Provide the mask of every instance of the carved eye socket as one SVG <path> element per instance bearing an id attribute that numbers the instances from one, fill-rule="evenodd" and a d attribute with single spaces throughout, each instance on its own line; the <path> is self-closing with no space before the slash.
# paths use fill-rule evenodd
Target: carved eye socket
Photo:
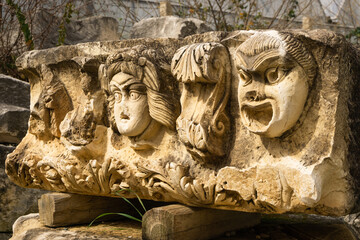
<path id="1" fill-rule="evenodd" d="M 114 96 L 116 102 L 121 102 L 122 98 L 122 94 L 120 92 L 116 92 L 115 91 Z"/>
<path id="2" fill-rule="evenodd" d="M 280 81 L 286 74 L 286 70 L 285 72 L 282 68 L 276 67 L 277 68 L 273 67 L 275 68 L 269 68 L 265 73 L 265 77 L 266 81 L 270 84 L 274 84 Z"/>
<path id="3" fill-rule="evenodd" d="M 250 74 L 241 69 L 239 71 L 239 76 L 240 80 L 243 85 L 248 85 L 251 81 L 252 79 Z"/>
<path id="4" fill-rule="evenodd" d="M 50 103 L 52 101 L 52 97 L 50 96 L 46 96 L 44 101 L 46 102 L 44 103 Z"/>
<path id="5" fill-rule="evenodd" d="M 130 100 L 138 100 L 140 98 L 141 94 L 139 92 L 132 90 L 131 92 L 130 90 L 129 96 Z"/>

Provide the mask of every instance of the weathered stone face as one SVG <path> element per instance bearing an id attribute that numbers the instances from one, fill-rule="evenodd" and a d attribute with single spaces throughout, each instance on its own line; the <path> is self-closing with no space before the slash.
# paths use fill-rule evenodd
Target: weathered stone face
<path id="1" fill-rule="evenodd" d="M 359 87 L 358 52 L 340 36 L 328 31 L 295 31 L 279 32 L 273 31 L 240 31 L 226 34 L 217 32 L 196 35 L 183 39 L 154 39 L 82 44 L 26 53 L 16 63 L 28 75 L 32 89 L 31 106 L 37 106 L 44 114 L 29 119 L 29 132 L 13 153 L 7 158 L 6 171 L 10 178 L 20 186 L 94 195 L 113 196 L 116 191 L 127 197 L 135 197 L 134 191 L 142 198 L 163 201 L 177 201 L 188 205 L 255 212 L 303 212 L 330 215 L 348 214 L 356 205 L 359 151 L 356 146 L 360 138 L 359 121 L 360 101 L 356 91 Z"/>
<path id="2" fill-rule="evenodd" d="M 310 85 L 313 80 L 314 74 L 316 70 L 316 66 L 310 54 L 303 45 L 289 34 L 279 34 L 273 30 L 268 32 L 255 34 L 238 47 L 237 52 L 238 59 L 235 63 L 239 71 L 239 77 L 240 83 L 238 97 L 240 109 L 240 115 L 243 125 L 252 132 L 261 135 L 268 137 L 279 137 L 285 132 L 294 126 L 303 112 Z"/>

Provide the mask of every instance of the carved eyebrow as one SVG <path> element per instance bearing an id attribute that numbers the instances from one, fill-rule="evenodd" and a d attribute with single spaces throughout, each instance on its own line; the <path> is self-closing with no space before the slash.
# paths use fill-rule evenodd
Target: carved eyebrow
<path id="1" fill-rule="evenodd" d="M 279 57 L 273 57 L 271 58 L 263 59 L 262 58 L 260 62 L 259 59 L 256 59 L 255 62 L 250 62 L 249 67 L 247 63 L 240 65 L 237 66 L 237 70 L 239 70 L 241 69 L 246 72 L 251 73 L 259 71 L 264 68 L 269 68 L 277 66 L 283 65 L 283 62 L 281 58 Z"/>
<path id="2" fill-rule="evenodd" d="M 136 90 L 142 92 L 144 92 L 145 94 L 146 90 L 146 86 L 144 84 L 140 83 L 133 83 L 135 84 L 131 84 L 128 88 L 130 90 Z"/>
<path id="3" fill-rule="evenodd" d="M 280 64 L 278 63 L 283 63 L 283 58 L 280 56 L 279 56 L 278 52 L 270 52 L 270 55 L 268 52 L 266 55 L 268 56 L 264 56 L 265 54 L 261 54 L 254 60 L 252 65 L 251 68 L 252 69 L 255 71 L 260 68 L 265 64 L 269 63 L 270 61 L 270 65 L 278 65 Z M 276 64 L 277 62 L 278 64 Z"/>
<path id="4" fill-rule="evenodd" d="M 254 72 L 258 71 L 258 69 L 263 67 L 264 64 L 271 63 L 268 65 L 281 65 L 285 62 L 283 57 L 279 55 L 278 51 L 271 50 L 273 51 L 265 51 L 253 56 L 239 56 L 238 59 L 240 63 L 239 65 L 238 63 L 237 69 L 242 69 L 249 72 Z"/>
<path id="5" fill-rule="evenodd" d="M 126 90 L 130 87 L 129 86 L 136 84 L 142 84 L 139 81 L 133 78 L 129 78 L 128 80 L 120 84 L 116 81 L 111 81 L 110 84 L 110 91 L 112 92 L 117 90 L 117 89 L 119 90 L 123 89 Z M 116 89 L 114 89 L 115 87 Z"/>
<path id="6" fill-rule="evenodd" d="M 113 92 L 117 90 L 120 90 L 120 88 L 118 84 L 116 83 L 110 83 L 110 91 Z"/>

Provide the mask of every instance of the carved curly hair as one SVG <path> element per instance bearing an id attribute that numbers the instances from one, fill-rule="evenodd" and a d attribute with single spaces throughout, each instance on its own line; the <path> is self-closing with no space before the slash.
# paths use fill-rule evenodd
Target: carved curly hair
<path id="1" fill-rule="evenodd" d="M 140 45 L 132 48 L 125 48 L 116 53 L 109 56 L 106 61 L 105 67 L 107 84 L 109 84 L 114 75 L 120 72 L 131 75 L 146 86 L 147 100 L 149 107 L 149 113 L 152 118 L 163 125 L 173 130 L 175 129 L 175 122 L 178 115 L 178 110 L 175 98 L 173 93 L 175 90 L 174 84 L 171 82 L 172 76 L 167 70 L 161 67 L 165 64 L 161 60 L 161 51 L 156 51 L 153 49 L 146 49 L 145 46 Z M 116 130 L 115 120 L 113 111 L 114 103 L 114 96 L 110 93 L 109 102 L 109 108 L 110 122 L 114 130 Z"/>
<path id="2" fill-rule="evenodd" d="M 316 74 L 316 66 L 314 58 L 301 41 L 298 40 L 293 34 L 286 32 L 279 32 L 272 30 L 270 31 L 258 32 L 242 43 L 236 51 L 237 55 L 241 54 L 248 56 L 253 56 L 270 49 L 282 49 L 296 61 L 305 71 L 308 78 L 308 83 L 310 87 Z"/>

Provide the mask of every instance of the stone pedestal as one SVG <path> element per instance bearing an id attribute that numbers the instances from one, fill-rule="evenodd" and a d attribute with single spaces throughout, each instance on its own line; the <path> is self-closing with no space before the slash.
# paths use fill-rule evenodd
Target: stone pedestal
<path id="1" fill-rule="evenodd" d="M 312 215 L 307 216 L 283 215 L 281 217 L 273 215 L 269 216 L 264 215 L 260 224 L 247 228 L 241 228 L 248 223 L 239 223 L 239 229 L 226 232 L 217 237 L 213 236 L 205 239 L 222 240 L 228 239 L 237 240 L 270 239 L 330 239 L 353 240 L 358 239 L 345 223 L 340 220 L 329 218 L 319 217 Z M 105 222 L 89 227 L 86 225 L 52 228 L 45 227 L 40 223 L 38 214 L 31 214 L 20 217 L 14 224 L 14 233 L 10 240 L 31 240 L 40 239 L 73 240 L 77 239 L 81 240 L 94 239 L 98 240 L 133 239 L 138 240 L 147 238 L 142 238 L 143 231 L 140 223 L 134 221 L 126 220 L 114 222 Z M 174 236 L 165 237 L 164 239 L 184 239 L 185 235 L 180 232 Z M 199 239 L 194 234 L 194 238 L 187 239 Z M 202 225 L 198 221 L 197 226 Z"/>
<path id="2" fill-rule="evenodd" d="M 101 240 L 133 239 L 137 240 L 141 240 L 141 224 L 133 223 L 132 222 L 106 223 L 95 226 L 89 228 L 87 225 L 62 228 L 50 228 L 42 225 L 39 220 L 39 214 L 36 213 L 23 216 L 17 219 L 13 226 L 14 232 L 12 238 L 9 240 L 23 240 L 27 239 L 31 240 L 40 239 L 74 240 L 89 240 L 87 239 Z"/>

